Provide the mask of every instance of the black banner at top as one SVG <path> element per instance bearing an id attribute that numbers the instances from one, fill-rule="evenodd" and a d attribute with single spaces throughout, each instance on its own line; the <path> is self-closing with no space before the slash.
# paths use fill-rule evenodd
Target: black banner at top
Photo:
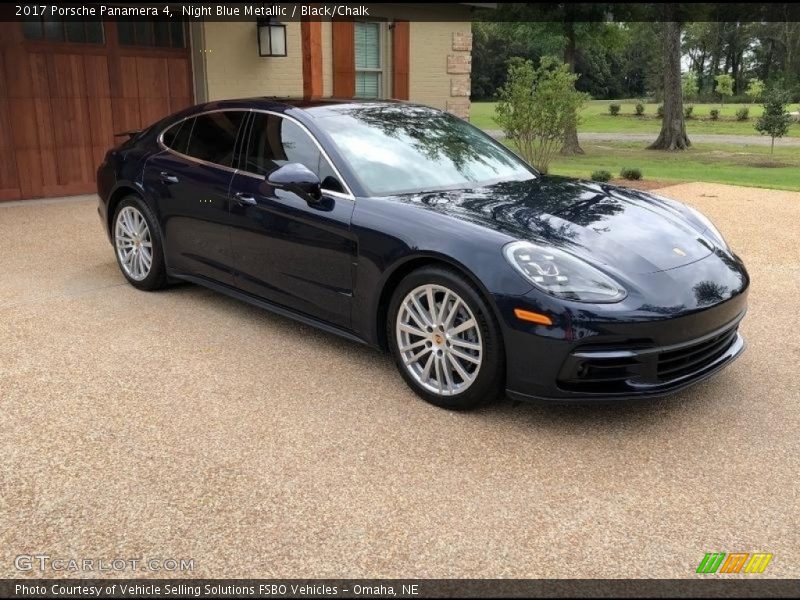
<path id="1" fill-rule="evenodd" d="M 629 2 L 605 3 L 501 3 L 411 2 L 394 4 L 393 11 L 401 18 L 417 21 L 573 21 L 577 22 L 610 21 L 621 22 L 674 20 L 684 22 L 800 22 L 800 2 L 768 3 L 721 2 L 717 3 L 651 3 Z M 258 2 L 13 2 L 0 6 L 0 21 L 53 20 L 82 21 L 105 20 L 130 20 L 189 21 L 198 20 L 221 21 L 248 21 L 267 17 L 282 22 L 305 20 L 326 20 L 380 17 L 390 3 L 324 2 L 263 3 Z"/>

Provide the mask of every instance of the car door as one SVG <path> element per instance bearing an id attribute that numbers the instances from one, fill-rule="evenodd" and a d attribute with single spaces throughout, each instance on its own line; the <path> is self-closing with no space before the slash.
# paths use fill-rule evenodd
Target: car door
<path id="1" fill-rule="evenodd" d="M 346 193 L 340 176 L 306 128 L 291 118 L 276 114 L 254 111 L 248 126 L 249 134 L 244 141 L 239 171 L 235 174 L 231 188 L 232 246 L 237 273 L 236 284 L 240 289 L 278 304 L 345 328 L 350 327 L 354 266 L 357 245 L 350 226 L 354 205 L 353 195 Z M 323 185 L 322 201 L 310 202 L 296 193 L 270 185 L 265 176 L 287 163 L 301 163 L 318 175 Z"/>
<path id="2" fill-rule="evenodd" d="M 169 269 L 229 285 L 234 285 L 234 270 L 230 241 L 230 187 L 235 170 L 233 166 L 237 137 L 248 111 L 215 111 L 189 118 L 163 133 L 162 142 L 167 149 L 149 160 L 144 171 L 144 186 L 160 200 L 158 206 L 164 226 L 165 256 Z"/>

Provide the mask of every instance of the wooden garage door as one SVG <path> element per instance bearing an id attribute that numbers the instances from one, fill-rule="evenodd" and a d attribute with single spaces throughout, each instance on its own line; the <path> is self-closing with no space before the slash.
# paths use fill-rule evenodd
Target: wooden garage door
<path id="1" fill-rule="evenodd" d="M 0 179 L 0 200 L 56 196 L 91 192 L 95 190 L 95 172 L 106 151 L 116 143 L 113 133 L 145 127 L 163 116 L 192 104 L 192 83 L 189 48 L 144 47 L 120 44 L 116 22 L 104 22 L 105 43 L 76 43 L 25 39 L 21 23 L 3 22 L 0 26 Z"/>

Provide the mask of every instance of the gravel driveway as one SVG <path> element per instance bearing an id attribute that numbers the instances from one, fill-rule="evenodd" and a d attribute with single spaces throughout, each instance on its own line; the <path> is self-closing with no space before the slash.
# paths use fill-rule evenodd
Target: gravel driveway
<path id="1" fill-rule="evenodd" d="M 660 192 L 701 208 L 719 225 L 752 274 L 750 311 L 742 326 L 750 348 L 734 366 L 712 380 L 665 400 L 584 407 L 496 404 L 462 415 L 429 407 L 410 393 L 386 356 L 189 284 L 151 295 L 124 284 L 97 218 L 93 200 L 0 206 L 0 577 L 15 577 L 14 555 L 41 552 L 57 557 L 193 558 L 194 576 L 415 577 L 690 577 L 706 551 L 765 551 L 775 555 L 764 576 L 800 578 L 800 374 L 800 348 L 796 328 L 800 289 L 800 194 L 708 184 L 684 184 Z"/>

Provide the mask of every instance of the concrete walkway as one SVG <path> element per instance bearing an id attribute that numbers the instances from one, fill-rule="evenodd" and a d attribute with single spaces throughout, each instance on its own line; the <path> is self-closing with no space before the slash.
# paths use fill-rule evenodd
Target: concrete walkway
<path id="1" fill-rule="evenodd" d="M 707 143 L 749 145 L 769 146 L 772 139 L 766 136 L 752 135 L 706 134 L 689 134 L 690 141 L 697 143 Z M 611 132 L 607 133 L 579 133 L 579 140 L 585 142 L 653 142 L 656 138 L 658 133 L 628 133 Z M 800 137 L 786 137 L 781 139 L 776 139 L 775 147 L 800 147 Z M 484 131 L 496 139 L 504 139 L 504 134 L 501 130 L 493 129 Z"/>

